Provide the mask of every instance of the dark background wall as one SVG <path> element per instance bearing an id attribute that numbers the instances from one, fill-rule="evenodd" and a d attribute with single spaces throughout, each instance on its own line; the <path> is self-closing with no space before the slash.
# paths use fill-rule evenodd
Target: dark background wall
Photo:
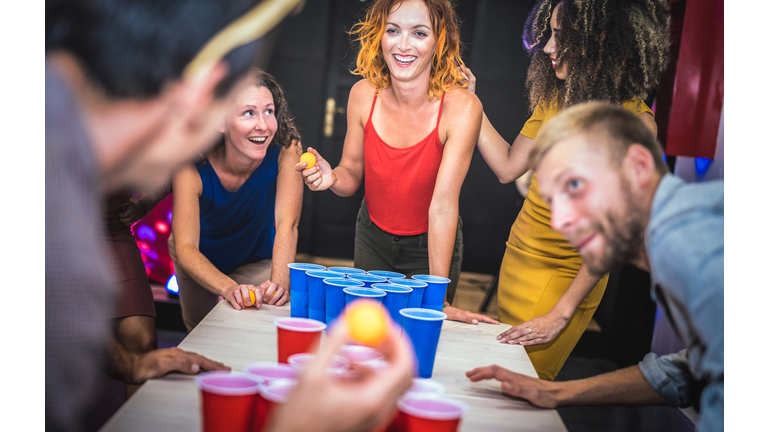
<path id="1" fill-rule="evenodd" d="M 304 147 L 313 146 L 334 166 L 340 159 L 345 127 L 345 115 L 334 113 L 334 137 L 326 138 L 323 134 L 326 100 L 332 96 L 340 108 L 345 106 L 349 87 L 361 78 L 351 74 L 356 52 L 347 33 L 369 2 L 356 0 L 313 0 L 306 3 L 301 13 L 285 21 L 269 70 L 283 86 L 290 106 L 302 130 Z M 485 112 L 498 131 L 510 142 L 515 138 L 528 116 L 524 92 L 524 81 L 529 60 L 521 43 L 522 25 L 534 1 L 481 0 L 457 2 L 456 8 L 462 20 L 462 41 L 467 45 L 462 57 L 478 79 L 477 94 L 484 105 Z M 501 185 L 476 149 L 460 198 L 460 214 L 464 223 L 464 271 L 494 274 L 498 271 L 509 230 L 524 200 L 513 184 Z M 305 189 L 298 249 L 302 252 L 336 258 L 352 259 L 354 247 L 354 228 L 357 211 L 363 196 L 362 189 L 353 197 L 341 198 L 328 191 L 317 193 Z"/>

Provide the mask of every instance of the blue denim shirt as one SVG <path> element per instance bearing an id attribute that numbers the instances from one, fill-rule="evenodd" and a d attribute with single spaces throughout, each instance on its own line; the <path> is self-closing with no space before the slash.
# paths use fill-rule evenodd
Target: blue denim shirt
<path id="1" fill-rule="evenodd" d="M 674 406 L 687 406 L 698 403 L 700 412 L 698 428 L 703 432 L 724 430 L 724 190 L 722 181 L 688 184 L 668 173 L 663 178 L 655 194 L 645 240 L 653 283 L 652 296 L 661 306 L 668 320 L 686 347 L 684 351 L 660 357 L 652 353 L 646 355 L 638 366 L 650 384 Z"/>

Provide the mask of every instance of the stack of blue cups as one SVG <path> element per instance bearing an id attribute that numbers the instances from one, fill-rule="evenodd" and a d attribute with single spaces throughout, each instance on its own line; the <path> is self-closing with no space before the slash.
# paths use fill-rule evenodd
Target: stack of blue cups
<path id="1" fill-rule="evenodd" d="M 442 277 L 430 275 L 415 275 L 411 278 L 418 281 L 425 282 L 428 284 L 424 292 L 421 307 L 424 308 L 438 311 L 442 311 L 446 295 L 447 286 L 451 281 L 450 279 Z"/>
<path id="2" fill-rule="evenodd" d="M 367 273 L 364 270 L 360 269 L 353 268 L 347 267 L 331 267 L 327 270 L 331 271 L 344 274 L 346 277 L 350 277 L 354 274 L 363 274 Z"/>
<path id="3" fill-rule="evenodd" d="M 357 280 L 363 282 L 365 287 L 370 288 L 373 284 L 386 283 L 387 279 L 384 277 L 368 274 L 367 273 L 363 274 L 359 274 L 355 273 L 356 274 L 350 274 L 347 276 L 351 279 Z"/>
<path id="4" fill-rule="evenodd" d="M 308 303 L 308 317 L 324 323 L 326 322 L 326 301 L 325 294 L 326 290 L 323 280 L 329 278 L 344 278 L 344 274 L 330 271 L 317 270 L 317 271 L 306 271 L 309 298 Z"/>
<path id="5" fill-rule="evenodd" d="M 290 291 L 291 317 L 308 318 L 308 289 L 306 272 L 314 270 L 325 270 L 326 268 L 321 265 L 305 263 L 292 263 L 287 265 L 290 269 Z"/>
<path id="6" fill-rule="evenodd" d="M 422 300 L 425 290 L 429 284 L 423 281 L 408 279 L 397 279 L 395 280 L 391 280 L 390 283 L 398 285 L 412 288 L 412 294 L 410 295 L 407 307 L 410 308 L 418 308 L 422 307 Z"/>
<path id="7" fill-rule="evenodd" d="M 387 294 L 382 301 L 393 320 L 402 326 L 403 318 L 399 311 L 406 308 L 413 289 L 409 287 L 388 283 L 385 284 L 375 284 L 371 287 L 384 291 Z"/>
<path id="8" fill-rule="evenodd" d="M 333 321 L 340 315 L 346 304 L 345 295 L 343 289 L 349 287 L 363 287 L 363 282 L 347 278 L 328 278 L 323 280 L 326 290 L 325 295 L 326 305 L 325 310 L 326 316 L 325 320 L 329 332 Z"/>

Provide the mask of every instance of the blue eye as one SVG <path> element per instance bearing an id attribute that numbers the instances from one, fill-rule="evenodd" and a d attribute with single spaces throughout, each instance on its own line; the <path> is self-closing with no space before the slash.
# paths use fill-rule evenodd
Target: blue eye
<path id="1" fill-rule="evenodd" d="M 583 182 L 579 179 L 572 179 L 567 182 L 567 187 L 570 193 L 571 192 L 578 191 L 583 186 Z"/>
<path id="2" fill-rule="evenodd" d="M 389 34 L 393 34 L 397 33 L 397 29 L 391 28 L 390 28 L 385 31 Z"/>
<path id="3" fill-rule="evenodd" d="M 426 33 L 422 32 L 418 31 L 420 32 L 416 32 L 416 35 L 420 37 L 426 37 L 427 35 Z"/>

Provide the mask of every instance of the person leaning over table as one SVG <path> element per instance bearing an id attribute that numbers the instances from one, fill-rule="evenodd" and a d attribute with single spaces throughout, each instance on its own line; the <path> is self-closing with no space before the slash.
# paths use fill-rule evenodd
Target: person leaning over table
<path id="1" fill-rule="evenodd" d="M 561 109 L 590 100 L 601 100 L 621 106 L 633 113 L 655 134 L 657 129 L 652 112 L 643 101 L 655 88 L 667 64 L 669 40 L 669 7 L 666 0 L 617 1 L 613 0 L 541 0 L 533 7 L 525 24 L 523 39 L 526 50 L 533 55 L 526 82 L 532 114 L 511 146 L 498 134 L 484 114 L 477 149 L 502 183 L 514 181 L 529 169 L 527 155 L 540 128 Z M 608 273 L 598 275 L 587 272 L 577 251 L 550 227 L 550 210 L 540 197 L 537 178 L 534 174 L 523 206 L 511 228 L 499 275 L 498 302 L 500 321 L 514 326 L 497 336 L 502 343 L 523 345 L 540 378 L 554 380 L 583 333 L 597 308 L 607 285 Z M 473 91 L 475 79 L 468 67 L 463 69 Z"/>
<path id="2" fill-rule="evenodd" d="M 356 192 L 365 176 L 365 196 L 357 218 L 354 266 L 368 270 L 390 270 L 407 274 L 429 274 L 450 278 L 443 311 L 449 319 L 475 324 L 482 322 L 498 324 L 494 319 L 451 306 L 459 276 L 463 253 L 463 246 L 459 213 L 459 194 L 471 160 L 482 118 L 482 106 L 475 95 L 467 91 L 458 68 L 460 46 L 458 18 L 449 0 L 377 0 L 370 5 L 363 20 L 354 26 L 351 32 L 361 44 L 354 73 L 365 77 L 351 88 L 347 108 L 347 131 L 340 163 L 335 169 L 312 148 L 307 149 L 317 157 L 316 165 L 308 169 L 305 161 L 296 166 L 310 189 L 316 191 L 330 189 L 339 196 L 350 196 Z"/>
<path id="3" fill-rule="evenodd" d="M 215 142 L 216 130 L 239 93 L 250 85 L 251 63 L 269 43 L 245 45 L 231 54 L 231 43 L 208 45 L 220 50 L 203 70 L 188 75 L 183 73 L 195 56 L 207 39 L 238 17 L 245 16 L 245 27 L 256 28 L 263 14 L 242 15 L 257 2 L 247 0 L 230 2 L 175 0 L 163 2 L 135 2 L 124 0 L 84 0 L 77 2 L 54 2 L 46 10 L 46 173 L 46 251 L 45 427 L 47 431 L 80 431 L 88 429 L 86 414 L 95 403 L 99 369 L 106 367 L 114 377 L 135 385 L 175 370 L 186 373 L 229 368 L 223 364 L 177 348 L 154 350 L 142 355 L 132 354 L 110 334 L 109 326 L 116 286 L 109 270 L 108 250 L 103 240 L 100 221 L 104 193 L 126 188 L 149 191 L 167 184 L 172 169 L 210 147 Z M 286 409 L 306 412 L 301 397 L 312 397 L 313 405 L 335 408 L 321 413 L 349 411 L 344 429 L 335 428 L 337 417 L 323 418 L 324 426 L 313 431 L 363 430 L 394 405 L 396 398 L 409 387 L 413 360 L 403 340 L 392 337 L 382 350 L 391 364 L 388 375 L 366 375 L 360 381 L 343 386 L 332 386 L 323 378 L 324 367 L 318 361 L 303 378 Z M 273 430 L 289 432 L 299 416 L 289 416 L 277 421 Z M 344 335 L 338 332 L 324 352 L 327 361 L 344 341 Z M 267 30 L 278 23 L 290 9 L 269 17 Z M 319 418 L 303 416 L 307 431 Z M 105 36 L 117 32 L 123 36 L 117 39 Z"/>
<path id="4" fill-rule="evenodd" d="M 220 295 L 238 310 L 252 305 L 249 291 L 254 292 L 256 308 L 264 301 L 280 306 L 289 300 L 289 270 L 287 265 L 295 260 L 303 187 L 300 175 L 293 169 L 302 154 L 300 137 L 291 115 L 282 89 L 272 76 L 264 72 L 258 72 L 247 89 L 240 93 L 219 130 L 222 134 L 219 142 L 201 163 L 186 165 L 174 175 L 173 186 L 174 191 L 172 233 L 168 242 L 177 277 L 183 320 L 189 332 L 214 308 Z"/>
<path id="5" fill-rule="evenodd" d="M 495 365 L 477 368 L 466 373 L 472 381 L 494 378 L 502 382 L 502 392 L 526 399 L 537 406 L 550 408 L 569 405 L 650 405 L 695 406 L 699 412 L 698 429 L 703 432 L 724 430 L 724 193 L 722 181 L 688 184 L 666 171 L 661 148 L 654 136 L 635 115 L 614 105 L 591 102 L 564 111 L 543 127 L 530 152 L 530 165 L 535 168 L 543 199 L 551 208 L 552 227 L 563 235 L 580 253 L 591 274 L 601 274 L 622 263 L 630 263 L 651 273 L 653 284 L 651 295 L 660 306 L 686 349 L 676 353 L 659 357 L 650 352 L 638 365 L 581 380 L 550 382 L 517 374 Z"/>

